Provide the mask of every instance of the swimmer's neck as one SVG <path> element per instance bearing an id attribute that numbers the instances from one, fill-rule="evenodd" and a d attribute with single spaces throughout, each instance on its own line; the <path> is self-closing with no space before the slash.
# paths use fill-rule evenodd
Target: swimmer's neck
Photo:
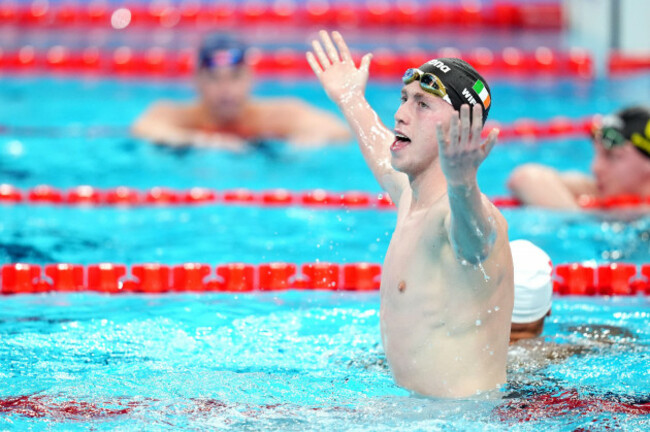
<path id="1" fill-rule="evenodd" d="M 408 175 L 410 185 L 412 192 L 412 198 L 410 206 L 410 211 L 412 212 L 429 208 L 443 196 L 447 193 L 447 183 L 437 158 L 428 169 L 414 175 Z"/>

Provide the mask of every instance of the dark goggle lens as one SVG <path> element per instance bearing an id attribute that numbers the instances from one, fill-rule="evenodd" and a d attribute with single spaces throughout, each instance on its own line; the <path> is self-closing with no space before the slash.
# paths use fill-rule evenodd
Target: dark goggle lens
<path id="1" fill-rule="evenodd" d="M 605 127 L 601 131 L 601 140 L 603 147 L 609 150 L 613 147 L 621 145 L 625 143 L 626 139 L 623 135 L 618 129 Z"/>
<path id="2" fill-rule="evenodd" d="M 409 84 L 415 80 L 419 77 L 419 73 L 416 69 L 410 68 L 411 69 L 407 69 L 402 78 L 402 79 L 405 84 Z"/>
<path id="3" fill-rule="evenodd" d="M 439 91 L 441 88 L 437 79 L 431 74 L 426 74 L 421 78 L 420 82 L 425 86 L 431 89 Z"/>

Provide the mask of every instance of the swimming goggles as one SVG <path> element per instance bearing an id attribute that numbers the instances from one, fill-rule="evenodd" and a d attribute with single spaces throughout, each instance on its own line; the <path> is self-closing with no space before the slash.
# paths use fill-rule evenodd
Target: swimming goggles
<path id="1" fill-rule="evenodd" d="M 441 98 L 450 104 L 452 104 L 451 99 L 450 99 L 446 88 L 440 79 L 435 75 L 431 73 L 426 73 L 416 68 L 408 68 L 401 79 L 406 86 L 416 80 L 420 80 L 420 87 L 425 91 Z"/>
<path id="2" fill-rule="evenodd" d="M 623 123 L 619 118 L 612 116 L 606 116 L 603 120 L 601 125 L 595 125 L 592 129 L 591 134 L 593 139 L 598 139 L 602 145 L 607 151 L 613 148 L 624 144 L 628 139 L 624 136 L 622 131 Z"/>

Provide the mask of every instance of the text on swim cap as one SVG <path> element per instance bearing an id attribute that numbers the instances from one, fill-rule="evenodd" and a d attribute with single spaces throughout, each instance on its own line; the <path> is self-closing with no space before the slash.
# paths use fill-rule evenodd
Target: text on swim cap
<path id="1" fill-rule="evenodd" d="M 439 69 L 444 73 L 448 73 L 450 71 L 450 67 L 446 65 L 442 62 L 436 59 L 434 59 L 428 62 L 428 64 L 430 64 Z"/>
<path id="2" fill-rule="evenodd" d="M 470 93 L 467 88 L 464 88 L 462 92 L 463 95 L 468 101 L 471 105 L 475 105 L 477 102 Z"/>

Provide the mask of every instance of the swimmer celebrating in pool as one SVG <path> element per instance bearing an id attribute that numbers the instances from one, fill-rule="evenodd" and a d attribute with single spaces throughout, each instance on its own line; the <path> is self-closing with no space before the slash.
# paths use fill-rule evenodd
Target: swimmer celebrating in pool
<path id="1" fill-rule="evenodd" d="M 383 346 L 396 383 L 420 395 L 439 397 L 464 397 L 498 388 L 506 382 L 506 363 L 513 304 L 513 270 L 505 220 L 494 205 L 480 192 L 476 179 L 477 169 L 495 144 L 498 131 L 492 130 L 485 141 L 479 137 L 490 106 L 490 91 L 484 79 L 466 62 L 453 58 L 434 59 L 417 68 L 407 69 L 403 79 L 401 103 L 395 115 L 395 131 L 385 127 L 364 97 L 371 56 L 366 53 L 357 69 L 341 34 L 334 32 L 331 37 L 323 30 L 306 58 L 328 95 L 340 108 L 357 136 L 362 154 L 380 185 L 388 192 L 398 208 L 397 224 L 384 261 L 381 285 L 381 326 Z"/>
<path id="2" fill-rule="evenodd" d="M 216 33 L 208 36 L 203 40 L 198 53 L 195 83 L 199 96 L 198 100 L 187 104 L 172 102 L 156 102 L 133 124 L 132 131 L 135 136 L 161 144 L 173 146 L 190 146 L 219 148 L 240 152 L 266 140 L 283 140 L 298 146 L 317 146 L 350 140 L 351 135 L 347 127 L 334 115 L 292 98 L 279 98 L 260 100 L 251 99 L 250 92 L 254 79 L 249 61 L 249 47 L 240 40 L 229 34 Z"/>

